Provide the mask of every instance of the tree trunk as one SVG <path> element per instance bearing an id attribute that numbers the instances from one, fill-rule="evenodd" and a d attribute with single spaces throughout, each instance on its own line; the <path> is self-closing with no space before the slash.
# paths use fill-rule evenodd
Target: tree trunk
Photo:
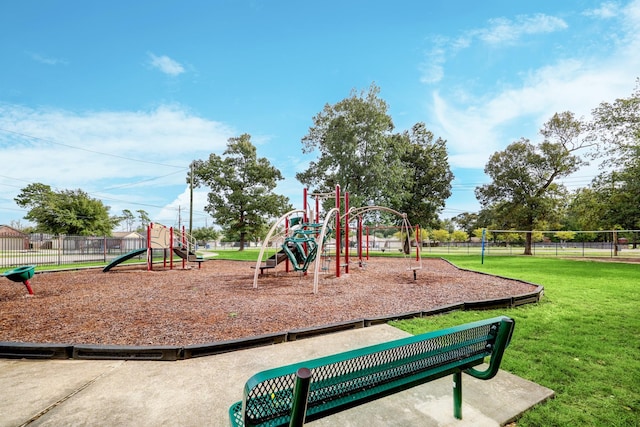
<path id="1" fill-rule="evenodd" d="M 243 251 L 245 246 L 245 242 L 246 234 L 245 232 L 241 232 L 240 235 L 240 243 L 239 241 L 240 246 L 239 251 Z"/>
<path id="2" fill-rule="evenodd" d="M 532 233 L 533 232 L 530 231 L 526 232 L 525 244 L 524 255 L 532 255 Z"/>

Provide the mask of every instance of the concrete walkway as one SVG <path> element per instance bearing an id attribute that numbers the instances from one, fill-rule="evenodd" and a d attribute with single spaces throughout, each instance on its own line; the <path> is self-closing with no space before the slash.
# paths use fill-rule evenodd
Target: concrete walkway
<path id="1" fill-rule="evenodd" d="M 0 359 L 0 426 L 229 426 L 228 407 L 236 401 L 241 400 L 244 382 L 254 373 L 266 369 L 404 337 L 409 335 L 386 324 L 290 342 L 218 355 L 171 362 L 142 361 L 30 360 Z M 502 371 L 493 380 L 483 381 L 464 375 L 463 380 L 463 420 L 456 420 L 453 415 L 452 379 L 448 377 L 309 423 L 308 426 L 364 426 L 368 427 L 411 426 L 498 426 L 506 424 L 531 407 L 553 396 L 553 391 Z"/>

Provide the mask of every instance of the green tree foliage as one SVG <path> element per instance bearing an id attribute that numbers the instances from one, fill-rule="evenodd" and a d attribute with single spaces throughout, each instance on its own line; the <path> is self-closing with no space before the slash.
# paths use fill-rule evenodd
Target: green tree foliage
<path id="1" fill-rule="evenodd" d="M 619 171 L 610 171 L 601 173 L 592 182 L 590 188 L 581 190 L 578 197 L 574 198 L 572 206 L 574 215 L 580 213 L 579 220 L 583 223 L 590 219 L 593 228 L 587 228 L 591 230 L 602 229 L 635 229 L 640 228 L 640 165 L 630 165 Z"/>
<path id="2" fill-rule="evenodd" d="M 319 157 L 310 163 L 308 169 L 295 175 L 299 181 L 315 191 L 330 192 L 339 184 L 344 192 L 349 192 L 351 206 L 364 206 L 371 202 L 388 205 L 397 198 L 400 184 L 404 177 L 398 173 L 403 147 L 405 141 L 392 135 L 394 127 L 391 117 L 387 113 L 388 105 L 378 97 L 379 89 L 373 84 L 367 93 L 356 94 L 353 90 L 351 96 L 333 105 L 326 104 L 322 112 L 313 117 L 313 125 L 302 139 L 304 153 L 319 151 Z"/>
<path id="3" fill-rule="evenodd" d="M 511 144 L 503 151 L 494 153 L 485 167 L 485 173 L 491 177 L 492 182 L 476 188 L 475 193 L 483 208 L 492 210 L 494 221 L 498 222 L 503 229 L 523 229 L 532 232 L 537 222 L 556 220 L 560 213 L 559 209 L 566 200 L 566 189 L 556 181 L 578 170 L 585 162 L 575 152 L 587 146 L 581 138 L 582 124 L 570 111 L 553 116 L 543 127 L 540 132 L 544 137 L 544 141 L 537 145 L 524 138 Z M 531 233 L 527 233 L 524 255 L 531 255 Z"/>
<path id="4" fill-rule="evenodd" d="M 140 222 L 140 226 L 137 230 L 145 230 L 150 223 L 151 222 L 150 218 L 148 214 L 145 210 L 140 209 L 136 211 L 138 213 L 138 217 Z"/>
<path id="5" fill-rule="evenodd" d="M 195 187 L 208 186 L 210 190 L 208 197 L 208 203 L 205 208 L 223 229 L 226 235 L 238 235 L 240 243 L 240 250 L 244 250 L 245 242 L 264 231 L 267 222 L 291 208 L 287 198 L 273 193 L 278 181 L 283 179 L 280 171 L 270 164 L 266 158 L 258 158 L 256 149 L 250 140 L 250 135 L 244 134 L 239 137 L 230 139 L 222 157 L 212 153 L 207 160 L 195 160 L 193 170 Z"/>
<path id="6" fill-rule="evenodd" d="M 449 166 L 446 142 L 440 138 L 434 139 L 433 133 L 427 130 L 424 123 L 416 123 L 409 132 L 403 133 L 403 137 L 407 140 L 407 148 L 402 158 L 402 167 L 407 175 L 403 187 L 403 196 L 395 210 L 406 213 L 411 223 L 426 227 L 434 225 L 439 212 L 444 208 L 445 200 L 451 196 L 451 183 L 454 178 Z"/>
<path id="7" fill-rule="evenodd" d="M 456 242 L 467 242 L 469 239 L 469 235 L 466 231 L 462 230 L 455 230 L 452 234 L 451 236 L 453 241 Z"/>
<path id="8" fill-rule="evenodd" d="M 508 245 L 515 242 L 518 242 L 521 238 L 520 234 L 514 231 L 515 232 L 503 232 L 495 233 L 496 240 L 501 241 L 499 242 L 504 242 Z"/>
<path id="9" fill-rule="evenodd" d="M 128 209 L 124 209 L 122 212 L 121 220 L 125 222 L 126 227 L 126 231 L 132 231 L 132 228 L 135 221 L 135 217 L 133 213 Z"/>
<path id="10" fill-rule="evenodd" d="M 573 231 L 556 231 L 558 232 L 554 233 L 554 237 L 558 239 L 563 243 L 564 243 L 568 241 L 574 240 L 577 234 Z"/>
<path id="11" fill-rule="evenodd" d="M 464 212 L 452 218 L 452 221 L 461 229 L 465 231 L 469 235 L 474 235 L 474 230 L 478 228 L 478 221 L 479 217 L 477 213 Z"/>
<path id="12" fill-rule="evenodd" d="M 630 97 L 617 99 L 613 103 L 603 102 L 592 111 L 593 120 L 590 124 L 590 139 L 597 142 L 599 150 L 596 154 L 604 157 L 613 165 L 619 169 L 638 163 L 640 140 L 640 77 L 636 81 L 636 86 Z"/>
<path id="13" fill-rule="evenodd" d="M 194 229 L 191 234 L 195 238 L 197 242 L 201 243 L 205 243 L 208 241 L 213 241 L 217 240 L 220 236 L 220 232 L 213 227 L 200 227 Z"/>
<path id="14" fill-rule="evenodd" d="M 69 190 L 53 191 L 50 186 L 40 183 L 35 183 L 23 188 L 15 200 L 18 205 L 29 210 L 24 219 L 37 223 L 36 230 L 46 233 L 72 235 L 110 235 L 114 227 L 120 222 L 122 218 L 109 216 L 109 207 L 104 205 L 101 201 L 90 197 L 82 190 Z"/>
<path id="15" fill-rule="evenodd" d="M 631 96 L 627 98 L 617 99 L 612 103 L 602 102 L 599 107 L 593 110 L 590 137 L 593 141 L 597 141 L 601 156 L 605 157 L 604 166 L 609 167 L 592 181 L 591 188 L 595 193 L 594 199 L 599 208 L 602 227 L 631 229 L 640 227 L 640 78 Z M 584 198 L 578 200 L 585 202 Z"/>
<path id="16" fill-rule="evenodd" d="M 531 234 L 532 241 L 537 242 L 545 241 L 544 240 L 544 235 L 542 231 L 533 231 Z M 526 235 L 522 237 L 524 238 L 522 239 L 526 239 Z"/>
<path id="17" fill-rule="evenodd" d="M 408 214 L 411 223 L 427 226 L 435 219 L 436 214 L 444 205 L 444 200 L 449 197 L 453 176 L 449 169 L 445 140 L 435 139 L 422 122 L 417 124 L 410 131 L 399 134 L 393 133 L 394 127 L 386 102 L 378 97 L 380 89 L 373 83 L 367 92 L 357 93 L 353 91 L 349 97 L 333 105 L 325 105 L 324 109 L 313 118 L 313 125 L 302 139 L 304 153 L 320 152 L 318 158 L 310 163 L 308 169 L 295 175 L 301 183 L 318 192 L 332 192 L 338 184 L 344 192 L 349 192 L 351 206 L 359 207 L 373 204 L 389 207 Z M 327 201 L 327 209 L 332 201 Z"/>
<path id="18" fill-rule="evenodd" d="M 473 230 L 472 235 L 478 239 L 482 239 L 483 235 L 483 230 L 487 229 L 484 228 L 477 228 Z M 487 231 L 485 231 L 484 234 L 485 241 L 490 241 L 494 240 L 495 236 L 491 232 Z"/>
<path id="19" fill-rule="evenodd" d="M 451 235 L 449 231 L 445 229 L 439 229 L 435 230 L 432 230 L 431 235 L 432 239 L 437 242 L 447 242 L 451 239 Z"/>

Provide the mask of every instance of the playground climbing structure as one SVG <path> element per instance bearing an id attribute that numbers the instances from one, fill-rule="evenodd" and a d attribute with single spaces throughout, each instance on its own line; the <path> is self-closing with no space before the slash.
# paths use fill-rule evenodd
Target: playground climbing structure
<path id="1" fill-rule="evenodd" d="M 355 219 L 357 234 L 357 254 L 360 266 L 364 265 L 362 248 L 363 244 L 363 232 L 362 219 L 365 214 L 371 211 L 381 211 L 393 214 L 402 218 L 401 234 L 404 240 L 403 251 L 408 262 L 407 270 L 412 271 L 415 280 L 416 272 L 422 268 L 422 264 L 418 239 L 419 227 L 414 230 L 405 214 L 383 206 L 369 206 L 358 208 L 349 208 L 348 193 L 345 193 L 345 214 L 341 215 L 341 206 L 340 187 L 336 186 L 335 194 L 330 196 L 336 200 L 336 206 L 328 211 L 321 221 L 319 213 L 320 197 L 327 197 L 327 194 L 314 194 L 316 205 L 315 211 L 309 208 L 307 201 L 308 197 L 307 189 L 304 190 L 304 209 L 293 210 L 281 216 L 272 226 L 264 239 L 255 268 L 253 286 L 257 289 L 259 273 L 263 274 L 265 270 L 275 268 L 280 263 L 285 262 L 285 269 L 288 273 L 291 268 L 304 274 L 313 270 L 314 280 L 313 293 L 318 293 L 318 281 L 321 269 L 324 274 L 328 274 L 331 259 L 335 259 L 335 276 L 340 277 L 342 268 L 349 274 L 350 257 L 349 242 L 350 222 Z M 410 253 L 412 245 L 416 249 L 415 261 Z M 276 251 L 269 257 L 269 250 Z M 341 254 L 344 246 L 344 262 Z"/>
<path id="2" fill-rule="evenodd" d="M 146 247 L 133 250 L 111 261 L 108 265 L 103 268 L 103 272 L 106 272 L 117 265 L 127 260 L 146 253 L 147 261 L 147 270 L 153 270 L 153 250 L 163 250 L 163 265 L 166 269 L 168 262 L 170 270 L 174 268 L 174 254 L 180 258 L 182 262 L 182 269 L 186 268 L 187 262 L 191 262 L 198 263 L 199 269 L 204 259 L 196 254 L 196 240 L 186 232 L 184 227 L 176 229 L 172 227 L 168 227 L 157 223 L 150 223 L 147 228 L 147 232 Z"/>

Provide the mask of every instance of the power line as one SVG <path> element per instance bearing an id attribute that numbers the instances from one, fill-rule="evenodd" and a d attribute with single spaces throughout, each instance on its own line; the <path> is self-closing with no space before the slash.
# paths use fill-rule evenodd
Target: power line
<path id="1" fill-rule="evenodd" d="M 164 175 L 130 183 L 124 184 L 120 186 L 116 186 L 101 190 L 87 192 L 88 195 L 94 196 L 102 200 L 124 203 L 133 205 L 157 208 L 165 208 L 173 210 L 178 210 L 175 208 L 167 207 L 166 205 L 162 206 L 142 203 L 119 199 L 106 196 L 100 194 L 101 192 L 135 185 L 142 183 L 151 181 L 162 178 L 182 172 L 189 168 L 183 168 L 183 170 Z M 11 179 L 29 184 L 34 184 L 34 182 L 26 180 L 0 175 L 1 178 Z M 8 184 L 0 183 L 0 185 L 16 188 L 23 188 L 19 186 Z M 13 209 L 19 211 L 28 212 L 27 210 Z M 56 187 L 52 188 L 59 191 L 60 189 Z M 8 210 L 10 208 L 3 208 Z"/>
<path id="2" fill-rule="evenodd" d="M 115 154 L 102 152 L 98 151 L 53 141 L 48 139 L 37 137 L 30 135 L 2 128 L 0 128 L 0 132 L 1 131 L 26 138 L 41 141 L 46 143 L 65 147 L 95 154 L 141 163 L 149 164 L 166 167 L 188 169 L 183 166 L 173 165 L 139 159 L 132 158 Z"/>
<path id="3" fill-rule="evenodd" d="M 109 187 L 105 189 L 100 190 L 96 190 L 96 192 L 108 191 L 128 187 L 134 186 L 139 184 L 152 181 L 163 178 L 183 172 L 187 170 L 188 170 L 188 168 L 184 168 L 184 169 L 164 175 L 150 178 L 131 183 L 128 183 L 120 185 Z"/>

